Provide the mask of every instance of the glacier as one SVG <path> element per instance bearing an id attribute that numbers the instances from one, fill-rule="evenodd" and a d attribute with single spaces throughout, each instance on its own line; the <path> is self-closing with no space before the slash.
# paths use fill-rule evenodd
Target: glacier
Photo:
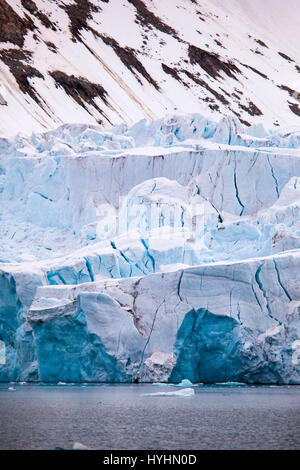
<path id="1" fill-rule="evenodd" d="M 5 360 L 0 363 L 0 381 L 66 383 L 89 382 L 162 382 L 179 383 L 185 379 L 193 383 L 231 383 L 300 384 L 299 342 L 300 324 L 300 132 L 267 131 L 260 124 L 244 128 L 236 118 L 225 117 L 216 123 L 198 114 L 185 115 L 171 115 L 156 121 L 143 120 L 130 127 L 123 124 L 114 126 L 110 131 L 100 125 L 84 124 L 65 124 L 53 131 L 0 139 L 0 338 L 5 348 Z"/>

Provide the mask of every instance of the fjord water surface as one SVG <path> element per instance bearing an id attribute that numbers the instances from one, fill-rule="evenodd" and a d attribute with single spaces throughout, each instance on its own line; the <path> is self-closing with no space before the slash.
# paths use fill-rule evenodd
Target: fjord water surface
<path id="1" fill-rule="evenodd" d="M 195 387 L 195 395 L 190 397 L 162 396 L 144 396 L 159 391 L 172 391 L 180 389 L 171 386 L 137 385 L 38 385 L 0 384 L 0 449 L 51 449 L 60 448 L 71 449 L 75 441 L 79 442 L 92 449 L 269 449 L 300 449 L 300 386 L 263 386 L 255 387 L 201 386 Z"/>

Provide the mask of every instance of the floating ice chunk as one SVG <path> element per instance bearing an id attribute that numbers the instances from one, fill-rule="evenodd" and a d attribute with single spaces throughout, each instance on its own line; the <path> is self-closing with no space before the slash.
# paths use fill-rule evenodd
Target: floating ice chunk
<path id="1" fill-rule="evenodd" d="M 13 387 L 8 387 L 8 390 L 11 391 L 15 391 L 17 390 Z"/>
<path id="2" fill-rule="evenodd" d="M 90 450 L 92 449 L 79 442 L 74 442 L 73 445 L 72 449 L 75 450 Z"/>
<path id="3" fill-rule="evenodd" d="M 158 392 L 146 394 L 143 395 L 145 396 L 177 396 L 184 397 L 193 396 L 195 393 L 193 389 L 191 388 L 186 388 L 181 390 L 168 392 Z"/>
<path id="4" fill-rule="evenodd" d="M 184 379 L 178 384 L 177 385 L 177 386 L 184 387 L 190 387 L 195 385 L 193 384 L 192 383 L 189 379 L 188 379 Z"/>

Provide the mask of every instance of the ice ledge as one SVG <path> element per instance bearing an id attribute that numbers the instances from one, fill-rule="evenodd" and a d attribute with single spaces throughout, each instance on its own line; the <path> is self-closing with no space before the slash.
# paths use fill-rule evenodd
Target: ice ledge
<path id="1" fill-rule="evenodd" d="M 293 363 L 293 346 L 300 332 L 300 250 L 279 255 L 226 264 L 221 263 L 199 266 L 168 273 L 158 273 L 138 278 L 101 281 L 74 286 L 51 286 L 39 287 L 27 319 L 35 334 L 41 381 L 79 381 L 83 378 L 92 381 L 112 380 L 111 372 L 104 371 L 103 361 L 115 361 L 114 381 L 158 381 L 162 378 L 179 381 L 186 377 L 193 382 L 213 382 L 240 381 L 250 383 L 300 383 L 300 366 Z M 92 367 L 93 359 L 85 347 L 92 337 L 92 343 L 98 344 L 105 358 L 99 356 L 99 367 Z M 70 354 L 63 352 L 62 337 L 72 346 Z M 155 354 L 166 358 L 166 364 L 155 364 Z M 56 298 L 58 307 L 56 313 L 49 312 L 48 303 L 55 304 Z"/>

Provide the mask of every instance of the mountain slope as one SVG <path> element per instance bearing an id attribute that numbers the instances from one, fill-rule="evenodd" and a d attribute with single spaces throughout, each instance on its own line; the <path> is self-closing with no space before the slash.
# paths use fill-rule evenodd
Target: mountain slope
<path id="1" fill-rule="evenodd" d="M 231 0 L 226 2 L 198 0 L 95 0 L 91 1 L 77 0 L 54 1 L 46 0 L 4 0 L 0 6 L 0 85 L 0 133 L 5 136 L 17 133 L 52 129 L 65 122 L 101 123 L 108 126 L 122 122 L 131 124 L 142 118 L 155 119 L 169 113 L 199 112 L 217 120 L 223 115 L 236 115 L 244 125 L 263 122 L 266 127 L 280 126 L 284 128 L 298 125 L 300 110 L 297 91 L 300 87 L 300 55 L 297 45 L 300 34 L 297 20 L 300 8 L 297 0 L 290 0 L 287 8 L 281 0 Z"/>

